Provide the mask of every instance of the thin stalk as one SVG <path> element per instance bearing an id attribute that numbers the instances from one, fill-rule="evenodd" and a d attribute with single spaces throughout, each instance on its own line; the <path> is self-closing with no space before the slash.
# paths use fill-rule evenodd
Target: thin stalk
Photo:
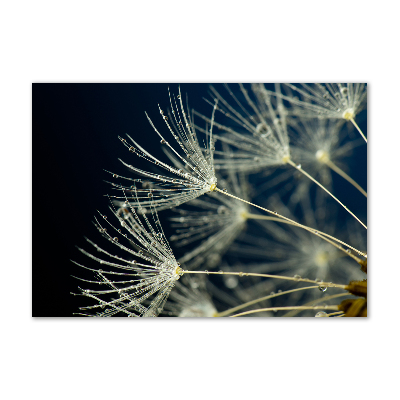
<path id="1" fill-rule="evenodd" d="M 297 165 L 290 159 L 286 162 L 302 173 L 312 181 L 315 183 L 328 194 L 334 199 L 347 211 L 367 230 L 367 226 L 363 223 L 361 221 L 357 216 L 353 213 L 338 199 L 328 190 L 314 178 L 301 168 L 301 165 Z"/>
<path id="2" fill-rule="evenodd" d="M 263 277 L 294 281 L 299 282 L 316 283 L 315 280 L 308 279 L 299 277 L 292 277 L 275 275 L 267 274 L 251 273 L 237 272 L 212 271 L 194 271 L 182 270 L 181 273 L 184 274 L 196 274 L 219 275 L 234 275 L 242 277 L 243 276 L 248 276 Z M 329 287 L 338 288 L 346 290 L 347 285 L 336 284 L 329 282 L 318 282 L 318 287 Z"/>
<path id="3" fill-rule="evenodd" d="M 328 317 L 337 315 L 339 316 L 344 315 L 344 312 L 342 311 L 337 311 L 339 312 L 335 312 L 327 314 Z"/>
<path id="4" fill-rule="evenodd" d="M 328 296 L 315 300 L 309 302 L 304 305 L 305 306 L 309 306 L 317 304 L 323 302 L 340 297 L 348 296 L 351 294 L 347 293 L 340 293 L 334 295 Z M 282 316 L 285 317 L 292 317 L 298 314 L 298 312 L 296 311 L 292 311 Z"/>
<path id="5" fill-rule="evenodd" d="M 358 190 L 366 197 L 367 197 L 367 192 L 356 182 L 348 175 L 341 169 L 330 160 L 328 159 L 324 161 L 326 165 L 342 177 L 355 187 Z"/>
<path id="6" fill-rule="evenodd" d="M 300 310 L 298 311 L 307 310 L 316 310 L 320 309 L 327 310 L 338 310 L 338 306 L 337 305 L 333 305 L 331 306 L 319 306 L 309 307 L 305 306 L 281 307 L 272 307 L 253 310 L 248 311 L 230 316 L 233 317 L 237 317 L 246 315 L 256 313 L 267 311 L 271 311 L 290 310 Z"/>
<path id="7" fill-rule="evenodd" d="M 350 248 L 363 257 L 367 257 L 368 255 L 331 236 L 324 233 L 311 228 L 296 222 L 275 212 L 247 201 L 217 188 L 214 189 L 214 190 L 240 201 L 260 209 L 264 211 L 274 215 L 294 225 L 304 229 L 325 240 L 332 244 L 332 242 L 326 238 L 329 238 L 337 242 L 339 242 Z M 354 255 L 347 251 L 347 254 L 358 262 L 362 261 Z"/>
<path id="8" fill-rule="evenodd" d="M 308 286 L 310 287 L 306 287 L 294 289 L 277 293 L 260 298 L 244 303 L 238 306 L 237 306 L 216 314 L 216 317 L 224 317 L 235 312 L 252 305 L 262 301 L 277 297 L 283 295 L 291 293 L 298 291 L 316 288 L 319 288 L 319 286 Z"/>
<path id="9" fill-rule="evenodd" d="M 248 219 L 254 219 L 269 220 L 289 224 L 295 226 L 299 226 L 299 224 L 292 222 L 286 221 L 276 217 L 270 217 L 262 215 L 253 214 L 245 213 L 242 215 Z M 364 253 L 363 253 L 344 242 L 332 236 L 318 230 L 312 228 L 312 233 L 319 233 L 317 236 L 322 235 L 348 247 L 348 248 L 353 250 L 365 257 L 368 256 Z M 332 242 L 327 240 L 328 242 L 332 244 L 339 249 L 359 263 L 361 260 L 357 257 L 340 246 L 339 246 Z M 321 238 L 325 240 L 324 236 Z"/>
<path id="10" fill-rule="evenodd" d="M 362 137 L 365 141 L 367 144 L 367 138 L 365 137 L 363 133 L 359 127 L 356 123 L 354 119 L 352 118 L 350 118 L 350 120 L 353 124 L 357 130 L 358 130 Z"/>

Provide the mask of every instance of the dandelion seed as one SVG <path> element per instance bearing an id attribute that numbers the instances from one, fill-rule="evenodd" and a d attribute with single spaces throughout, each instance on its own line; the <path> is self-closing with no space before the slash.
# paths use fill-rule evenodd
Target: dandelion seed
<path id="1" fill-rule="evenodd" d="M 151 125 L 160 138 L 166 149 L 166 153 L 172 162 L 174 166 L 164 163 L 153 156 L 128 135 L 134 147 L 128 144 L 121 138 L 122 143 L 131 150 L 133 148 L 136 155 L 166 170 L 172 175 L 177 175 L 178 179 L 171 176 L 163 176 L 139 169 L 120 160 L 123 164 L 136 173 L 151 179 L 150 184 L 152 188 L 135 188 L 134 196 L 139 198 L 143 207 L 153 204 L 157 211 L 173 208 L 215 190 L 217 182 L 214 165 L 214 145 L 212 131 L 212 126 L 209 132 L 209 139 L 204 149 L 200 146 L 195 128 L 189 113 L 185 113 L 179 89 L 179 94 L 177 98 L 170 94 L 170 102 L 172 113 L 170 121 L 163 117 L 167 129 L 180 147 L 180 151 L 176 150 L 163 136 L 157 129 L 148 115 L 146 115 Z M 128 192 L 129 188 L 121 185 L 113 184 L 113 186 Z M 152 200 L 145 200 L 151 190 Z M 116 204 L 122 207 L 122 202 L 116 200 Z M 135 181 L 135 179 L 123 177 L 127 180 Z M 161 115 L 164 112 L 159 107 Z M 118 199 L 117 195 L 112 197 Z M 211 120 L 214 118 L 214 111 Z"/>
<path id="2" fill-rule="evenodd" d="M 190 269 L 198 268 L 202 263 L 205 267 L 213 268 L 218 265 L 222 257 L 232 243 L 240 234 L 244 229 L 246 225 L 248 210 L 248 206 L 240 201 L 213 193 L 212 192 L 207 200 L 199 199 L 193 200 L 190 204 L 192 209 L 177 209 L 176 211 L 180 216 L 171 218 L 173 228 L 177 228 L 176 233 L 171 239 L 179 247 L 202 241 L 198 246 L 191 250 L 186 252 L 184 256 L 178 260 Z M 223 181 L 229 188 L 229 192 L 244 199 L 248 199 L 247 187 L 243 176 L 238 179 L 235 174 L 231 173 L 227 181 Z"/>
<path id="3" fill-rule="evenodd" d="M 215 317 L 217 314 L 217 310 L 211 299 L 211 298 L 206 289 L 206 280 L 202 277 L 190 277 L 186 276 L 176 283 L 176 287 L 170 296 L 165 306 L 165 312 L 171 315 L 179 317 Z"/>
<path id="4" fill-rule="evenodd" d="M 96 217 L 95 224 L 102 236 L 119 248 L 126 255 L 122 256 L 111 253 L 90 240 L 86 239 L 97 251 L 107 258 L 100 258 L 83 249 L 78 249 L 84 254 L 103 265 L 109 266 L 109 270 L 89 268 L 75 262 L 79 266 L 95 273 L 98 281 L 80 280 L 90 283 L 100 285 L 100 289 L 84 291 L 85 295 L 95 301 L 95 305 L 80 308 L 84 310 L 100 310 L 95 316 L 156 316 L 161 312 L 170 292 L 182 274 L 182 270 L 175 258 L 161 227 L 157 214 L 154 209 L 151 215 L 155 226 L 152 225 L 148 216 L 144 215 L 140 218 L 135 209 L 131 207 L 130 211 L 122 217 L 119 211 L 112 209 L 114 215 L 128 235 L 122 235 L 125 241 L 120 240 L 116 237 L 112 237 L 101 224 Z M 122 231 L 106 220 L 109 225 L 109 230 L 118 232 Z M 107 289 L 102 289 L 103 285 Z"/>
<path id="5" fill-rule="evenodd" d="M 292 95 L 285 95 L 278 92 L 273 92 L 269 91 L 264 88 L 264 93 L 270 95 L 277 96 L 288 101 L 292 104 L 298 107 L 293 110 L 294 114 L 313 118 L 317 115 L 326 118 L 347 119 L 354 118 L 362 110 L 366 103 L 367 87 L 367 83 L 319 83 L 309 84 L 305 83 L 297 84 L 284 83 L 283 86 L 288 88 L 302 97 L 298 99 Z"/>
<path id="6" fill-rule="evenodd" d="M 319 83 L 311 84 L 303 83 L 294 85 L 289 83 L 283 85 L 300 96 L 298 99 L 292 95 L 284 95 L 278 92 L 276 93 L 264 89 L 265 96 L 274 95 L 286 100 L 293 105 L 293 114 L 313 118 L 316 114 L 322 118 L 329 118 L 342 119 L 351 121 L 360 133 L 366 142 L 365 136 L 354 121 L 355 116 L 365 107 L 367 96 L 367 83 Z"/>
<path id="7" fill-rule="evenodd" d="M 222 133 L 213 135 L 224 143 L 237 149 L 227 157 L 226 152 L 215 152 L 224 158 L 215 158 L 215 169 L 237 171 L 251 173 L 263 170 L 267 167 L 284 165 L 290 157 L 288 136 L 285 111 L 281 102 L 277 105 L 272 103 L 271 97 L 259 99 L 257 86 L 253 85 L 253 93 L 257 98 L 257 102 L 253 101 L 243 85 L 239 84 L 242 93 L 247 103 L 247 108 L 241 104 L 227 84 L 225 86 L 233 101 L 239 106 L 237 110 L 212 87 L 212 91 L 219 105 L 217 110 L 229 118 L 233 125 L 232 127 L 215 122 L 212 122 Z M 205 120 L 211 122 L 207 117 L 200 115 Z"/>

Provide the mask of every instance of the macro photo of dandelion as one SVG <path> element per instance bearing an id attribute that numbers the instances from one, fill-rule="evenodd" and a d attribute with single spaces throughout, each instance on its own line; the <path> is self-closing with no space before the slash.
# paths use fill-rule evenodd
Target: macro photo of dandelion
<path id="1" fill-rule="evenodd" d="M 102 178 L 100 182 L 85 178 L 85 189 L 91 192 L 76 205 L 79 222 L 87 219 L 86 214 L 93 207 L 93 226 L 85 229 L 78 241 L 68 269 L 70 277 L 64 285 L 70 293 L 70 316 L 124 317 L 367 317 L 367 142 L 367 85 L 349 83 L 327 84 L 231 84 L 42 84 L 34 85 L 34 126 L 40 126 L 42 116 L 52 114 L 55 122 L 65 121 L 67 130 L 80 137 L 83 164 L 75 166 L 77 175 L 90 172 Z M 95 126 L 77 125 L 79 113 L 94 113 L 98 118 Z M 68 154 L 68 135 L 61 135 L 59 144 L 52 142 L 51 146 L 60 149 L 58 157 Z M 333 102 L 337 108 L 355 110 L 350 118 L 340 118 L 331 110 Z M 77 181 L 58 180 L 64 184 L 58 189 L 68 197 Z M 47 206 L 55 216 L 61 204 Z M 43 141 L 43 151 L 50 145 Z M 71 163 L 66 168 L 71 176 Z M 38 292 L 36 304 L 41 302 Z"/>

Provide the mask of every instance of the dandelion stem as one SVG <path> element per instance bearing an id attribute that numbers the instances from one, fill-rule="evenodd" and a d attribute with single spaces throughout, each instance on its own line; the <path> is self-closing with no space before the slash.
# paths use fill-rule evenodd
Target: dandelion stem
<path id="1" fill-rule="evenodd" d="M 338 306 L 337 305 L 333 305 L 331 306 L 319 306 L 309 307 L 305 306 L 281 307 L 272 307 L 253 310 L 248 311 L 230 316 L 233 317 L 237 317 L 246 315 L 256 313 L 267 311 L 291 310 L 316 310 L 320 309 L 329 310 L 338 310 Z"/>
<path id="2" fill-rule="evenodd" d="M 347 252 L 341 247 L 327 239 L 329 238 L 344 245 L 353 250 L 360 255 L 367 258 L 367 254 L 366 254 L 339 240 L 334 237 L 309 227 L 296 222 L 275 212 L 252 203 L 246 200 L 240 198 L 217 188 L 214 189 L 214 190 L 233 198 L 260 209 L 271 214 L 273 214 L 289 223 L 304 229 L 334 245 L 336 247 L 346 252 L 346 254 L 353 258 L 355 261 L 360 262 L 361 260 L 357 257 L 351 253 Z"/>
<path id="3" fill-rule="evenodd" d="M 210 271 L 194 271 L 182 270 L 181 273 L 184 274 L 196 274 L 219 275 L 234 275 L 242 277 L 243 276 L 250 276 L 271 278 L 301 282 L 311 283 L 316 284 L 315 280 L 308 279 L 299 277 L 293 277 L 274 275 L 269 274 L 251 273 L 238 272 Z M 336 284 L 329 282 L 318 282 L 318 287 L 331 287 L 343 289 L 346 289 L 347 285 Z"/>
<path id="4" fill-rule="evenodd" d="M 339 249 L 359 263 L 361 260 L 357 257 L 351 253 L 350 253 L 340 246 L 325 238 L 329 238 L 341 244 L 346 246 L 351 249 L 364 256 L 367 257 L 367 255 L 363 253 L 344 242 L 332 236 L 318 230 L 314 229 L 310 230 L 312 228 L 305 227 L 305 229 L 309 231 L 314 234 L 318 233 L 317 237 L 318 236 L 330 243 Z M 280 218 L 254 214 L 245 213 L 242 215 L 248 219 L 254 219 L 269 220 L 289 224 L 294 226 L 298 226 L 301 225 L 300 224 L 283 220 Z M 324 236 L 322 237 L 318 235 Z"/>
<path id="5" fill-rule="evenodd" d="M 357 183 L 348 175 L 341 169 L 330 160 L 329 159 L 323 162 L 334 171 L 341 176 L 350 183 L 357 189 L 366 197 L 367 197 L 367 192 Z"/>
<path id="6" fill-rule="evenodd" d="M 362 137 L 365 141 L 367 144 L 367 138 L 366 138 L 361 130 L 353 118 L 350 118 L 350 120 L 353 124 L 357 130 L 358 130 Z"/>
<path id="7" fill-rule="evenodd" d="M 319 299 L 311 301 L 303 305 L 305 306 L 309 306 L 317 304 L 323 302 L 340 297 L 348 296 L 351 294 L 347 293 L 341 293 L 333 295 L 324 297 L 323 297 Z M 298 314 L 299 311 L 294 310 L 282 316 L 285 317 L 292 317 Z"/>
<path id="8" fill-rule="evenodd" d="M 310 286 L 306 287 L 303 287 L 277 293 L 273 294 L 247 302 L 238 306 L 231 308 L 220 313 L 217 313 L 216 317 L 224 317 L 249 306 L 268 299 L 291 293 L 298 291 L 316 288 L 319 288 L 319 286 Z"/>
<path id="9" fill-rule="evenodd" d="M 344 315 L 343 311 L 337 311 L 339 312 L 335 312 L 327 314 L 328 317 L 336 315 L 342 316 Z"/>
<path id="10" fill-rule="evenodd" d="M 297 165 L 290 159 L 286 162 L 298 170 L 315 183 L 327 193 L 334 199 L 347 211 L 367 230 L 367 226 L 361 222 L 361 220 L 353 213 L 338 199 L 328 190 L 314 178 L 301 168 L 302 167 Z"/>

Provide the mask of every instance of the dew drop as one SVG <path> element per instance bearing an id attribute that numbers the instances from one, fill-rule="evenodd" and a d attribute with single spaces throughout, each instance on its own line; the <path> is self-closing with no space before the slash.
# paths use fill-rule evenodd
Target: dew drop
<path id="1" fill-rule="evenodd" d="M 297 280 L 300 280 L 301 278 L 301 276 L 296 274 L 295 276 L 294 274 L 294 278 Z"/>
<path id="2" fill-rule="evenodd" d="M 316 313 L 315 317 L 328 317 L 327 313 L 323 311 Z"/>
<path id="3" fill-rule="evenodd" d="M 319 290 L 322 292 L 325 292 L 327 289 L 327 287 L 323 286 L 319 286 Z"/>
<path id="4" fill-rule="evenodd" d="M 228 208 L 226 206 L 220 205 L 222 206 L 219 206 L 217 210 L 218 214 L 223 215 L 223 214 L 227 214 L 228 212 Z"/>

